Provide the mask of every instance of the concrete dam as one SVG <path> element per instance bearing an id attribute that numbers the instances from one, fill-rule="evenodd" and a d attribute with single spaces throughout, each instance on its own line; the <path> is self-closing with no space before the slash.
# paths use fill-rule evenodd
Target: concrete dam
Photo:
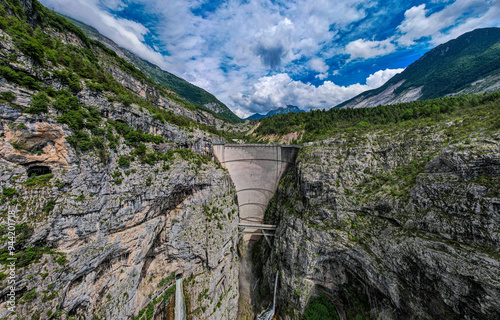
<path id="1" fill-rule="evenodd" d="M 257 233 L 260 230 L 272 229 L 274 226 L 265 226 L 264 213 L 269 201 L 276 191 L 279 182 L 286 171 L 295 160 L 300 147 L 294 146 L 263 144 L 228 144 L 222 143 L 213 145 L 214 155 L 224 168 L 228 169 L 236 188 L 239 208 L 239 212 L 240 226 L 246 227 L 252 230 L 247 232 L 247 234 Z"/>

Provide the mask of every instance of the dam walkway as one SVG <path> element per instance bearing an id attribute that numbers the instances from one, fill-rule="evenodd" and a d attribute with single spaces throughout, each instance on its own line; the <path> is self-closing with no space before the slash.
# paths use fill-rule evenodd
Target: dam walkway
<path id="1" fill-rule="evenodd" d="M 261 235 L 272 236 L 271 231 L 275 230 L 277 226 L 270 224 L 266 224 L 264 220 L 264 214 L 269 201 L 275 193 L 280 180 L 287 170 L 295 161 L 300 146 L 294 146 L 274 144 L 234 144 L 218 143 L 213 145 L 214 155 L 224 168 L 228 169 L 236 188 L 239 210 L 239 229 L 245 240 L 257 240 Z"/>

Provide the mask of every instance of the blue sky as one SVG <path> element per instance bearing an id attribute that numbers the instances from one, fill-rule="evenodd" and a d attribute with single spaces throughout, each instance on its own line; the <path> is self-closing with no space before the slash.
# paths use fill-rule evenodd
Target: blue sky
<path id="1" fill-rule="evenodd" d="M 243 0 L 239 1 L 169 0 L 40 0 L 45 6 L 89 24 L 121 46 L 212 93 L 241 117 L 291 104 L 307 109 L 315 108 L 328 109 L 364 91 L 378 87 L 433 47 L 477 28 L 500 26 L 500 0 L 441 0 L 419 1 L 382 0 L 378 1 L 344 0 Z"/>

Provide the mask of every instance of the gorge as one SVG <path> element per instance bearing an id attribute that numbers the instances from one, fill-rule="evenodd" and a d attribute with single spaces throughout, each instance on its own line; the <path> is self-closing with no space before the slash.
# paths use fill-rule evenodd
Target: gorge
<path id="1" fill-rule="evenodd" d="M 35 0 L 0 1 L 0 181 L 1 187 L 0 318 L 35 319 L 211 319 L 253 319 L 258 315 L 270 319 L 500 319 L 500 92 L 488 92 L 363 109 L 320 110 L 269 117 L 259 122 L 231 122 L 236 116 L 210 95 L 210 103 L 217 103 L 220 114 L 206 106 L 194 104 L 154 81 L 122 57 Z M 8 232 L 14 216 L 15 244 L 10 246 Z M 14 287 L 11 291 L 10 258 L 15 258 Z M 12 290 L 16 301 L 14 314 L 8 307 Z M 299 145 L 285 145 L 292 134 Z"/>

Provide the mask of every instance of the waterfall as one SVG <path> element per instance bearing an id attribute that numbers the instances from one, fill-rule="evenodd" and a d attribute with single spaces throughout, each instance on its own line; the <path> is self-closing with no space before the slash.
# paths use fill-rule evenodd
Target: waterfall
<path id="1" fill-rule="evenodd" d="M 274 317 L 276 302 L 276 295 L 277 291 L 278 277 L 279 273 L 280 272 L 276 271 L 276 276 L 275 280 L 274 293 L 273 302 L 272 313 L 270 317 L 269 316 L 269 320 L 273 318 L 271 317 Z"/>
<path id="2" fill-rule="evenodd" d="M 276 295 L 277 291 L 278 277 L 279 273 L 277 270 L 276 274 L 274 290 L 273 304 L 271 309 L 269 309 L 269 307 L 263 311 L 257 316 L 256 320 L 270 320 L 274 317 L 276 305 Z"/>
<path id="3" fill-rule="evenodd" d="M 175 304 L 174 319 L 177 320 L 184 320 L 186 319 L 185 308 L 184 296 L 183 287 L 183 280 L 181 276 L 179 276 L 176 280 Z"/>

